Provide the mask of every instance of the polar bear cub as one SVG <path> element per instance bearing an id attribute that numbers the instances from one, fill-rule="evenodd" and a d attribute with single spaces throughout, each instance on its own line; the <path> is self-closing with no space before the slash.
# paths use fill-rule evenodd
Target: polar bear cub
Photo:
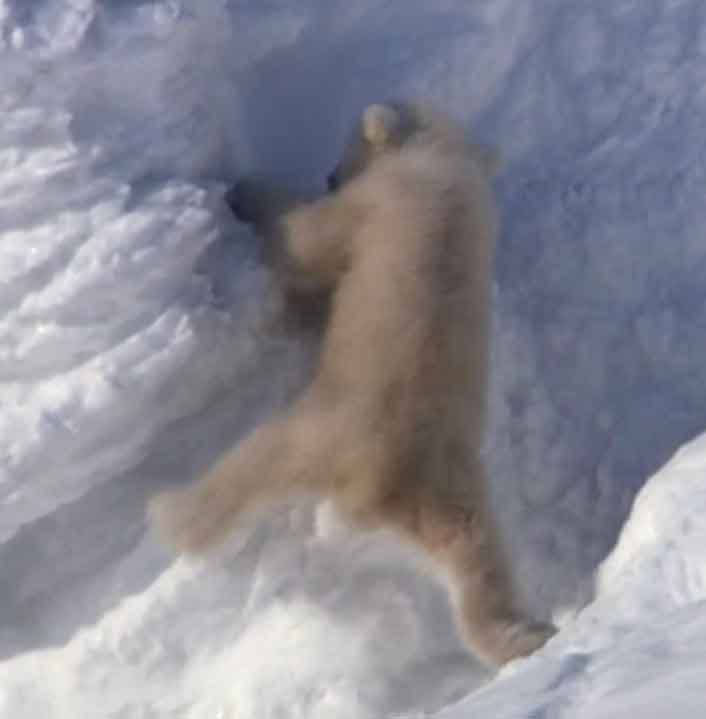
<path id="1" fill-rule="evenodd" d="M 498 665 L 537 650 L 554 632 L 553 627 L 529 621 L 516 606 L 510 573 L 489 508 L 487 483 L 481 451 L 485 426 L 491 268 L 496 222 L 489 184 L 494 168 L 493 155 L 472 143 L 451 120 L 422 105 L 390 103 L 366 108 L 335 171 L 329 176 L 330 193 L 314 201 L 301 201 L 255 178 L 238 182 L 226 197 L 237 218 L 254 226 L 273 268 L 291 297 L 329 295 L 330 303 L 315 377 L 292 406 L 255 430 L 190 487 L 161 494 L 151 504 L 151 517 L 165 538 L 180 552 L 199 553 L 226 538 L 245 512 L 262 503 L 299 491 L 328 497 L 340 513 L 361 528 L 391 528 L 430 554 L 450 581 L 460 628 L 469 646 L 488 664 Z"/>

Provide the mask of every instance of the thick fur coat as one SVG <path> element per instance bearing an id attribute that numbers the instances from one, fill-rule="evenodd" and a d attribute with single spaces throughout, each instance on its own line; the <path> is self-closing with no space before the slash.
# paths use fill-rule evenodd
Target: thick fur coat
<path id="1" fill-rule="evenodd" d="M 489 181 L 494 169 L 493 155 L 468 141 L 463 131 L 438 113 L 414 104 L 373 105 L 365 111 L 329 183 L 333 191 L 312 202 L 298 201 L 256 179 L 240 181 L 226 197 L 237 217 L 253 225 L 265 246 L 266 256 L 288 292 L 298 298 L 329 293 L 331 301 L 315 378 L 292 406 L 253 431 L 193 486 L 160 495 L 151 506 L 152 517 L 164 536 L 179 552 L 198 553 L 223 540 L 252 506 L 300 491 L 330 497 L 340 513 L 362 528 L 389 527 L 431 554 L 449 578 L 460 627 L 468 644 L 486 662 L 496 665 L 536 650 L 552 635 L 554 628 L 528 621 L 516 606 L 509 569 L 489 508 L 481 450 L 485 428 L 491 268 L 496 222 Z"/>

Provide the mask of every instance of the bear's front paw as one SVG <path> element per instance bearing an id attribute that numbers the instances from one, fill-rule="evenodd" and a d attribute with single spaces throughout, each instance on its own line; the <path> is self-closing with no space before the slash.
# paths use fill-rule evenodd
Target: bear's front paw
<path id="1" fill-rule="evenodd" d="M 262 221 L 267 214 L 270 203 L 271 192 L 264 181 L 256 177 L 242 179 L 237 182 L 226 192 L 224 199 L 237 219 L 245 223 L 256 224 Z"/>

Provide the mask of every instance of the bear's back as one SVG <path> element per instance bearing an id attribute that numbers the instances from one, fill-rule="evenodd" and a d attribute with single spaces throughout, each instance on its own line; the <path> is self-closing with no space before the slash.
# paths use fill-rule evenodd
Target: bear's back
<path id="1" fill-rule="evenodd" d="M 384 419 L 390 427 L 441 421 L 456 425 L 468 422 L 468 415 L 484 418 L 487 365 L 488 304 L 490 264 L 493 240 L 492 208 L 486 182 L 460 158 L 444 157 L 423 148 L 388 159 L 356 180 L 360 201 L 370 209 L 354 237 L 351 265 L 336 289 L 322 356 L 321 373 L 344 392 L 357 395 L 356 405 Z"/>

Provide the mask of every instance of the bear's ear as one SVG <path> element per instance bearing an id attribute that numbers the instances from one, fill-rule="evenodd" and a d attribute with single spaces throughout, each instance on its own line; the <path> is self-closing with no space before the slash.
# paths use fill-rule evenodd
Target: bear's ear
<path id="1" fill-rule="evenodd" d="M 370 106 L 363 112 L 362 123 L 362 133 L 364 138 L 372 145 L 378 147 L 382 147 L 388 143 L 397 133 L 400 125 L 400 120 L 399 113 L 392 107 L 385 105 L 375 104 Z"/>

